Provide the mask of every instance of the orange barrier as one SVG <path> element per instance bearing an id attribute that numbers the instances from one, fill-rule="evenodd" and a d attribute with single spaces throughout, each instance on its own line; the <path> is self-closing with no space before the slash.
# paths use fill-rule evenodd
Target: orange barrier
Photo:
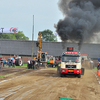
<path id="1" fill-rule="evenodd" d="M 97 70 L 97 74 L 100 78 L 100 70 Z"/>
<path id="2" fill-rule="evenodd" d="M 97 68 L 97 76 L 99 72 Z"/>
<path id="3" fill-rule="evenodd" d="M 100 77 L 100 72 L 98 72 L 98 76 Z"/>

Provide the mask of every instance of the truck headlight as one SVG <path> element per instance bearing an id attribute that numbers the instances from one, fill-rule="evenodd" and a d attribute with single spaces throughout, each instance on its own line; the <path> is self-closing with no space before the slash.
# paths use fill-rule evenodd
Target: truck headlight
<path id="1" fill-rule="evenodd" d="M 62 70 L 62 72 L 65 72 L 65 70 Z"/>

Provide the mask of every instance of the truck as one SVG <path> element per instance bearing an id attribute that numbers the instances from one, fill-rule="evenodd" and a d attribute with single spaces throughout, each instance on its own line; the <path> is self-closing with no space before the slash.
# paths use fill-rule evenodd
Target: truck
<path id="1" fill-rule="evenodd" d="M 81 57 L 79 52 L 78 51 L 74 51 L 73 47 L 68 47 L 67 51 L 66 51 L 62 54 L 61 61 L 61 62 L 57 68 L 57 73 L 62 77 L 68 75 L 74 75 L 78 77 L 79 78 L 81 78 L 81 75 L 84 75 L 84 68 L 82 68 L 81 63 Z"/>
<path id="2" fill-rule="evenodd" d="M 47 67 L 54 67 L 58 66 L 58 63 L 61 62 L 60 57 L 61 56 L 54 56 L 56 57 L 49 55 L 47 55 Z"/>

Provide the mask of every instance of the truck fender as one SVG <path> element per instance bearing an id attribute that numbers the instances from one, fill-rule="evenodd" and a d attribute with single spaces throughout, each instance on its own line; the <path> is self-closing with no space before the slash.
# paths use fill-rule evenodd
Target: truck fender
<path id="1" fill-rule="evenodd" d="M 81 75 L 84 75 L 85 69 L 83 68 L 81 68 Z"/>

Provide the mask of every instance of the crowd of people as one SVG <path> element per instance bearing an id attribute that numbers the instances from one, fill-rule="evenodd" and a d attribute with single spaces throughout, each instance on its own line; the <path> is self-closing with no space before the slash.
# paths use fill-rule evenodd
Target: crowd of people
<path id="1" fill-rule="evenodd" d="M 15 67 L 15 57 L 6 59 L 1 57 L 0 58 L 0 68 L 3 67 L 7 66 L 12 67 L 10 66 Z"/>

